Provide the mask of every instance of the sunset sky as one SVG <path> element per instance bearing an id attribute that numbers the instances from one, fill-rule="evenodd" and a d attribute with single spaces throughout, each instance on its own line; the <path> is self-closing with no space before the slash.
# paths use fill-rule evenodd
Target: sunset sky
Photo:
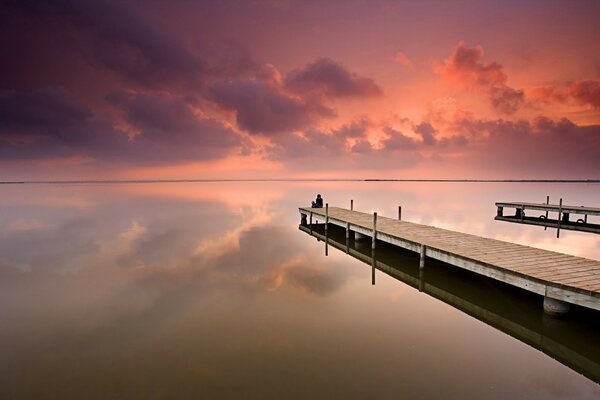
<path id="1" fill-rule="evenodd" d="M 600 2 L 596 1 L 188 1 L 22 1 L 0 0 L 0 180 L 84 179 L 345 178 L 600 179 Z"/>

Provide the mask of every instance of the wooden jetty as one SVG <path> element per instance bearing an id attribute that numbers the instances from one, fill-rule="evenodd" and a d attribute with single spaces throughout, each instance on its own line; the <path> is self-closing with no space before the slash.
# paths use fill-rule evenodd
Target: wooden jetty
<path id="1" fill-rule="evenodd" d="M 574 304 L 600 311 L 600 261 L 573 256 L 516 244 L 394 219 L 341 208 L 328 206 L 324 208 L 298 208 L 302 218 L 301 224 L 311 228 L 314 222 L 321 221 L 326 223 L 325 228 L 330 224 L 345 228 L 348 237 L 356 233 L 370 237 L 374 249 L 377 241 L 383 241 L 420 254 L 420 265 L 424 268 L 426 256 L 509 284 L 544 296 L 544 309 L 550 313 L 563 313 L 568 311 L 568 304 Z"/>
<path id="2" fill-rule="evenodd" d="M 559 204 L 549 204 L 549 198 L 547 203 L 507 202 L 496 202 L 497 214 L 494 220 L 556 228 L 558 238 L 561 229 L 595 233 L 600 234 L 600 224 L 588 220 L 588 216 L 600 216 L 600 208 L 583 206 L 579 206 L 563 205 L 561 198 Z M 514 209 L 513 215 L 505 215 L 504 208 Z M 556 214 L 556 219 L 549 217 L 549 213 Z M 571 219 L 572 215 L 581 217 Z"/>
<path id="3" fill-rule="evenodd" d="M 515 300 L 496 290 L 489 290 L 489 286 L 481 284 L 480 280 L 464 274 L 446 274 L 442 263 L 428 266 L 427 272 L 423 269 L 417 268 L 413 258 L 397 253 L 392 246 L 381 245 L 375 252 L 366 246 L 357 246 L 356 242 L 344 239 L 343 231 L 325 233 L 322 226 L 313 226 L 313 230 L 306 225 L 300 225 L 300 230 L 324 242 L 326 246 L 331 246 L 385 274 L 449 305 L 541 351 L 572 369 L 600 384 L 600 348 L 597 344 L 598 340 L 598 332 L 594 327 L 597 322 L 579 318 L 575 320 L 553 322 L 540 315 L 540 308 L 530 301 L 519 301 L 519 308 L 515 311 Z"/>

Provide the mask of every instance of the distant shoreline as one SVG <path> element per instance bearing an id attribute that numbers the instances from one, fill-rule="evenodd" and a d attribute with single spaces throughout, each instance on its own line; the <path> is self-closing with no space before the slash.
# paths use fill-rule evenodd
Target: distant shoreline
<path id="1" fill-rule="evenodd" d="M 273 178 L 271 179 L 183 179 L 161 180 L 46 180 L 18 181 L 0 181 L 0 184 L 8 185 L 23 184 L 134 184 L 157 183 L 208 183 L 231 182 L 407 182 L 452 183 L 600 183 L 600 179 L 380 179 L 376 178 L 360 179 L 282 179 Z"/>

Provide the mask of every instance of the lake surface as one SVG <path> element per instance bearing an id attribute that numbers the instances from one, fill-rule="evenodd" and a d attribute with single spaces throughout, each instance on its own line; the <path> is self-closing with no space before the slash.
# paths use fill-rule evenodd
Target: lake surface
<path id="1" fill-rule="evenodd" d="M 557 201 L 561 196 L 565 204 L 600 206 L 600 184 L 335 182 L 214 182 L 206 183 L 68 184 L 1 185 L 0 194 L 0 399 L 213 398 L 291 398 L 600 399 L 599 313 L 576 308 L 562 321 L 543 315 L 541 298 L 439 263 L 428 263 L 420 288 L 411 281 L 419 278 L 418 257 L 381 246 L 375 258 L 392 269 L 375 271 L 375 286 L 368 258 L 371 246 L 353 242 L 354 256 L 343 251 L 339 232 L 332 231 L 326 257 L 324 242 L 300 230 L 298 206 L 307 206 L 319 192 L 330 205 L 348 207 L 352 198 L 355 209 L 395 217 L 400 204 L 407 220 L 600 260 L 600 235 L 563 231 L 559 240 L 553 229 L 494 221 L 496 201 Z"/>

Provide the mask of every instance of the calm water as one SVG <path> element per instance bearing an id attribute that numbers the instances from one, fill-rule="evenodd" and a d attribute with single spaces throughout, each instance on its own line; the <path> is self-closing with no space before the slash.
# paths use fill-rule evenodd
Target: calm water
<path id="1" fill-rule="evenodd" d="M 551 229 L 493 221 L 496 201 L 543 201 L 563 197 L 566 204 L 600 206 L 600 184 L 395 183 L 360 182 L 240 183 L 40 185 L 2 185 L 0 192 L 0 399 L 214 398 L 298 398 L 597 399 L 600 395 L 599 313 L 577 309 L 564 321 L 544 317 L 540 298 L 432 261 L 420 277 L 417 257 L 382 247 L 376 254 L 375 286 L 372 282 L 370 244 L 353 243 L 347 250 L 341 232 L 331 231 L 326 255 L 324 242 L 299 229 L 298 206 L 307 205 L 320 192 L 329 204 L 347 207 L 353 198 L 356 209 L 395 217 L 398 204 L 403 206 L 403 219 L 596 259 L 600 259 L 600 235 L 563 231 L 559 240 Z"/>

